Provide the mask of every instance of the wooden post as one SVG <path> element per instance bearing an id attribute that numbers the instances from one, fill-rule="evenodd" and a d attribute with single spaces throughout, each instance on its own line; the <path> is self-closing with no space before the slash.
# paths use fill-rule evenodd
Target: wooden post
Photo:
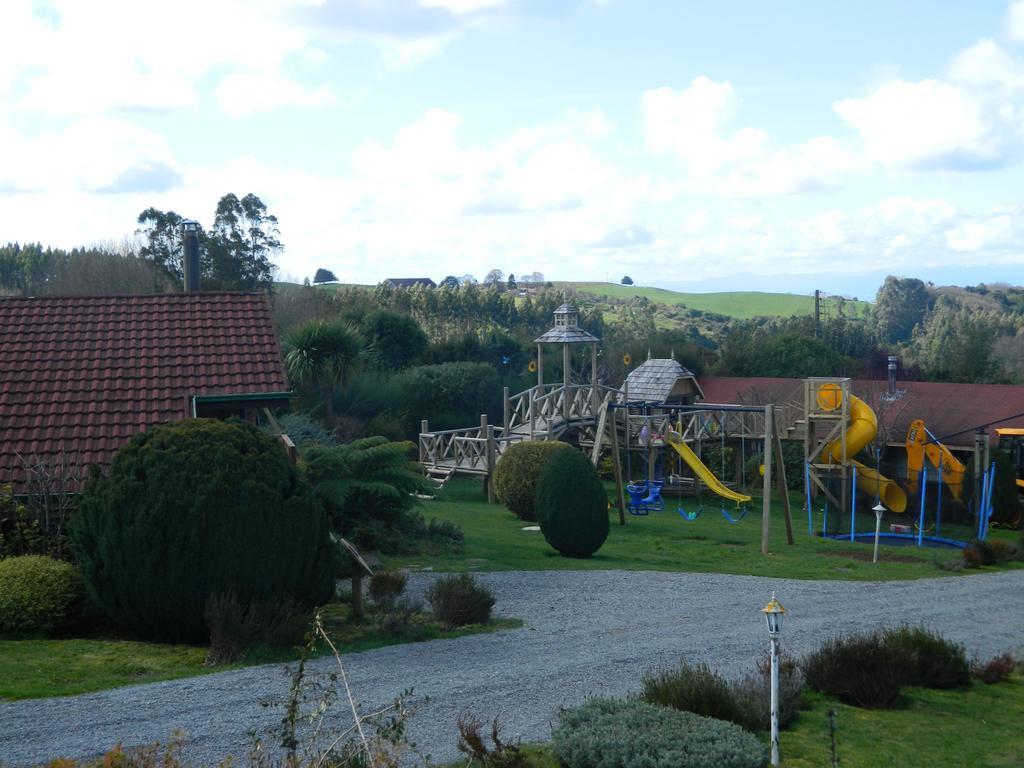
<path id="1" fill-rule="evenodd" d="M 486 430 L 487 443 L 486 448 L 487 474 L 487 481 L 488 503 L 496 503 L 496 497 L 493 480 L 496 451 L 494 435 L 494 427 L 491 425 L 487 425 Z"/>
<path id="2" fill-rule="evenodd" d="M 418 450 L 419 452 L 419 459 L 421 463 L 425 463 L 426 456 L 424 456 L 423 445 L 422 440 L 419 440 Z M 427 420 L 421 420 L 420 436 L 429 432 Z M 436 465 L 436 456 L 431 458 L 431 464 L 432 466 Z"/>
<path id="3" fill-rule="evenodd" d="M 352 563 L 351 585 L 352 595 L 352 619 L 357 622 L 362 621 L 365 614 L 364 610 L 362 582 L 363 574 L 362 570 L 358 564 Z"/>
<path id="4" fill-rule="evenodd" d="M 543 362 L 542 345 L 538 343 L 537 348 L 537 375 L 538 373 L 537 381 L 538 387 L 543 387 L 544 380 L 543 377 Z"/>
<path id="5" fill-rule="evenodd" d="M 772 405 L 765 405 L 765 423 L 764 446 L 763 452 L 765 471 L 763 479 L 762 524 L 762 553 L 767 555 L 769 551 L 769 541 L 772 481 L 772 458 L 773 448 L 772 444 L 773 428 L 773 409 Z"/>
<path id="6" fill-rule="evenodd" d="M 783 501 L 784 516 L 787 534 L 787 543 L 792 546 L 794 542 L 792 517 L 787 480 L 783 456 L 781 440 L 779 434 L 774 430 L 776 421 L 773 416 L 773 432 L 774 458 L 778 465 L 778 487 L 780 495 Z"/>
<path id="7" fill-rule="evenodd" d="M 612 423 L 611 428 L 613 469 L 619 505 L 619 513 L 620 525 L 625 525 L 626 520 L 625 515 L 626 505 L 623 479 L 619 453 L 617 409 L 612 409 Z M 628 408 L 626 412 L 628 424 Z"/>
<path id="8" fill-rule="evenodd" d="M 535 388 L 530 388 L 528 391 L 528 399 L 529 431 L 529 438 L 531 441 L 535 440 L 536 416 L 534 401 Z"/>
<path id="9" fill-rule="evenodd" d="M 598 377 L 597 354 L 597 343 L 592 341 L 591 380 L 591 410 L 595 417 L 600 406 L 600 401 L 598 391 Z"/>
<path id="10" fill-rule="evenodd" d="M 503 436 L 508 437 L 510 429 L 510 406 L 509 387 L 505 386 L 503 389 Z"/>
<path id="11" fill-rule="evenodd" d="M 571 349 L 568 343 L 563 342 L 563 384 L 564 388 L 563 399 L 563 417 L 566 423 L 569 421 L 571 412 L 570 388 L 571 378 Z"/>

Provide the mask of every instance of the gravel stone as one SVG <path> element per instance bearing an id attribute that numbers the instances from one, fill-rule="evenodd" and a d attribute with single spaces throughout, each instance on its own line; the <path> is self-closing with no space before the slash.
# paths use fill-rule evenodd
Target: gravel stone
<path id="1" fill-rule="evenodd" d="M 1007 650 L 1020 654 L 1024 627 L 1024 570 L 957 577 L 898 582 L 803 581 L 717 574 L 628 572 L 510 572 L 478 575 L 497 594 L 496 615 L 521 618 L 525 623 L 521 629 L 390 647 L 343 657 L 352 688 L 364 712 L 383 706 L 410 686 L 418 698 L 430 697 L 409 723 L 409 737 L 437 762 L 457 759 L 455 720 L 465 710 L 487 719 L 500 714 L 505 736 L 530 741 L 547 739 L 559 709 L 595 696 L 622 696 L 638 690 L 643 671 L 685 660 L 705 663 L 729 677 L 747 673 L 767 647 L 767 634 L 760 611 L 774 591 L 787 610 L 782 642 L 785 649 L 798 656 L 813 650 L 824 638 L 856 631 L 862 623 L 870 628 L 907 622 L 924 625 L 967 647 L 968 655 L 987 658 Z M 197 764 L 215 764 L 230 753 L 244 763 L 254 730 L 272 728 L 280 721 L 281 709 L 262 706 L 260 701 L 285 699 L 291 679 L 282 665 L 267 665 L 180 680 L 148 684 L 77 696 L 0 704 L 0 763 L 34 765 L 58 756 L 93 757 L 119 742 L 128 747 L 166 740 L 179 729 L 189 741 L 184 756 Z M 419 573 L 410 576 L 409 592 L 421 595 L 436 575 Z M 335 660 L 325 657 L 309 664 L 310 674 L 330 672 Z M 348 728 L 347 705 L 334 707 L 337 731 Z"/>

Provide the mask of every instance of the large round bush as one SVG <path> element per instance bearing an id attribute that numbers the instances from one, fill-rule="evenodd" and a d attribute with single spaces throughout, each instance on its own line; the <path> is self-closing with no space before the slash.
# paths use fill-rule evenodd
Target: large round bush
<path id="1" fill-rule="evenodd" d="M 553 751 L 561 763 L 571 768 L 648 768 L 655 766 L 678 768 L 760 768 L 767 763 L 766 749 L 758 738 L 734 724 L 662 707 L 636 700 L 592 700 L 582 706 L 560 712 L 558 725 L 552 733 Z"/>
<path id="2" fill-rule="evenodd" d="M 526 521 L 537 521 L 536 498 L 538 476 L 552 454 L 556 451 L 571 447 L 565 443 L 556 441 L 525 441 L 511 444 L 505 451 L 495 467 L 493 479 L 496 495 L 501 502 L 518 517 Z"/>
<path id="3" fill-rule="evenodd" d="M 93 599 L 112 619 L 146 638 L 197 641 L 205 638 L 204 607 L 209 596 L 233 593 L 243 605 L 289 597 L 305 605 L 323 602 L 333 594 L 333 552 L 326 515 L 278 443 L 248 423 L 196 419 L 158 427 L 136 436 L 116 454 L 107 477 L 93 477 L 70 524 L 71 545 Z"/>
<path id="4" fill-rule="evenodd" d="M 27 555 L 0 560 L 0 631 L 48 631 L 65 623 L 69 611 L 82 593 L 82 578 L 71 564 L 40 555 Z"/>
<path id="5" fill-rule="evenodd" d="M 564 555 L 582 558 L 589 557 L 601 547 L 609 534 L 608 499 L 594 467 L 581 452 L 574 450 L 555 451 L 545 464 L 538 478 L 536 499 L 537 517 L 542 533 L 550 545 Z"/>

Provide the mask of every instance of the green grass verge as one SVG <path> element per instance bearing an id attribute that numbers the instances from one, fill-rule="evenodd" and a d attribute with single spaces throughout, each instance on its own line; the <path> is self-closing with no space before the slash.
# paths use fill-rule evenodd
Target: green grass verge
<path id="1" fill-rule="evenodd" d="M 1024 709 L 1024 679 L 1018 673 L 1006 682 L 994 685 L 974 684 L 969 691 L 938 691 L 923 689 L 908 689 L 906 707 L 894 710 L 867 710 L 850 707 L 816 694 L 807 694 L 807 705 L 791 729 L 780 734 L 780 757 L 783 768 L 821 768 L 831 765 L 828 709 L 835 709 L 837 752 L 842 768 L 933 768 L 1006 768 L 1024 766 L 1024 739 L 1021 735 L 1020 714 Z M 529 759 L 529 768 L 557 768 L 559 764 L 548 744 L 523 745 Z M 469 761 L 451 763 L 451 768 L 468 768 Z"/>
<path id="2" fill-rule="evenodd" d="M 439 571 L 576 570 L 605 570 L 610 569 L 724 573 L 806 579 L 885 580 L 925 578 L 953 574 L 949 569 L 961 559 L 959 550 L 883 546 L 879 564 L 870 563 L 871 546 L 809 537 L 798 494 L 793 497 L 794 545 L 787 545 L 781 502 L 773 504 L 768 556 L 761 554 L 761 504 L 756 496 L 746 517 L 737 524 L 730 524 L 720 512 L 717 497 L 704 496 L 705 508 L 699 519 L 690 523 L 677 514 L 678 501 L 668 498 L 665 510 L 642 517 L 627 516 L 626 526 L 619 526 L 617 512 L 612 511 L 610 536 L 601 549 L 589 559 L 564 558 L 547 545 L 539 531 L 521 530 L 527 525 L 499 504 L 487 505 L 480 482 L 469 478 L 454 478 L 436 499 L 423 503 L 423 515 L 450 521 L 461 527 L 466 537 L 462 553 L 431 556 L 390 556 L 383 558 L 388 568 L 432 568 Z M 692 510 L 697 500 L 685 497 L 681 503 Z M 993 536 L 1015 536 L 1009 532 L 994 532 Z M 727 510 L 735 515 L 736 509 L 727 501 Z M 1016 563 L 1001 567 L 1024 567 Z"/>
<path id="3" fill-rule="evenodd" d="M 1024 766 L 1024 737 L 1021 732 L 1020 713 L 1024 711 L 1024 678 L 1017 674 L 1007 682 L 994 685 L 974 684 L 968 692 L 908 689 L 907 706 L 893 710 L 863 710 L 812 694 L 808 696 L 810 709 L 802 712 L 791 730 L 780 734 L 780 753 L 783 765 L 789 768 L 807 768 L 831 765 L 827 713 L 830 707 L 836 711 L 837 754 L 843 768 L 920 768 L 928 766 L 987 768 Z"/>
<path id="4" fill-rule="evenodd" d="M 258 648 L 251 651 L 242 665 L 204 667 L 207 649 L 203 647 L 153 643 L 104 638 L 92 639 L 0 639 L 0 700 L 16 700 L 80 694 L 135 684 L 190 677 L 255 664 L 285 662 L 298 658 L 298 649 L 274 649 Z M 348 622 L 348 606 L 333 603 L 324 610 L 325 627 L 342 654 L 409 642 L 446 638 L 519 627 L 523 624 L 520 620 L 496 618 L 486 625 L 474 625 L 444 632 L 435 622 L 419 621 L 415 637 L 385 633 L 371 623 L 355 624 Z"/>
<path id="5" fill-rule="evenodd" d="M 683 305 L 689 308 L 741 319 L 747 319 L 760 316 L 772 316 L 811 315 L 814 310 L 814 297 L 794 294 L 742 291 L 732 292 L 686 293 L 657 288 L 631 286 L 609 283 L 564 282 L 554 284 L 559 287 L 572 288 L 579 292 L 612 299 L 627 300 L 637 296 L 644 297 L 655 303 L 671 305 Z M 863 301 L 847 301 L 847 315 L 861 315 L 869 304 Z"/>

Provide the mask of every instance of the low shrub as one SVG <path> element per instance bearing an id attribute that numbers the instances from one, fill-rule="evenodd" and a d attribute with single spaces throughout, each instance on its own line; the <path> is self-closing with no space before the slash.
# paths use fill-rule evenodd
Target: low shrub
<path id="1" fill-rule="evenodd" d="M 1006 681 L 1015 669 L 1016 665 L 1016 660 L 1012 653 L 1005 653 L 996 656 L 985 662 L 977 661 L 972 665 L 971 672 L 972 676 L 986 684 L 994 684 Z"/>
<path id="2" fill-rule="evenodd" d="M 900 667 L 903 673 L 902 684 L 937 689 L 948 689 L 968 686 L 970 681 L 970 667 L 963 647 L 945 639 L 921 627 L 902 626 L 884 630 L 882 636 L 883 642 L 898 653 L 901 657 Z"/>
<path id="3" fill-rule="evenodd" d="M 704 664 L 692 665 L 682 662 L 675 668 L 645 674 L 643 678 L 641 698 L 650 703 L 734 723 L 751 732 L 767 730 L 770 726 L 770 659 L 766 657 L 758 664 L 757 671 L 735 681 L 727 681 L 713 672 Z M 803 696 L 804 680 L 798 662 L 784 655 L 780 660 L 779 727 L 785 730 L 796 717 Z"/>
<path id="4" fill-rule="evenodd" d="M 490 739 L 493 746 L 488 746 L 486 738 L 483 734 L 484 721 L 468 713 L 461 713 L 457 721 L 457 727 L 459 734 L 457 745 L 458 750 L 469 758 L 469 765 L 478 764 L 484 768 L 531 768 L 531 762 L 518 743 L 507 742 L 502 739 L 497 715 L 493 720 L 490 729 Z"/>
<path id="5" fill-rule="evenodd" d="M 576 450 L 559 450 L 552 453 L 538 476 L 536 503 L 537 519 L 545 540 L 560 553 L 569 557 L 586 558 L 598 551 L 609 535 L 608 498 L 592 464 L 584 454 Z"/>
<path id="6" fill-rule="evenodd" d="M 904 657 L 897 649 L 885 642 L 880 633 L 831 638 L 804 660 L 802 664 L 807 683 L 812 689 L 835 697 L 844 703 L 867 708 L 892 708 L 900 704 L 903 673 L 901 669 Z"/>
<path id="7" fill-rule="evenodd" d="M 84 588 L 81 576 L 75 567 L 68 563 L 42 555 L 26 555 L 0 560 L 0 632 L 28 632 L 49 631 L 63 625 L 69 620 L 71 611 L 82 596 Z"/>
<path id="8" fill-rule="evenodd" d="M 489 620 L 495 599 L 491 590 L 476 581 L 473 576 L 467 573 L 442 577 L 432 584 L 427 593 L 427 598 L 439 622 L 446 628 L 485 623 Z"/>
<path id="9" fill-rule="evenodd" d="M 739 718 L 739 710 L 728 682 L 713 672 L 704 664 L 692 665 L 682 661 L 677 667 L 645 673 L 642 679 L 641 698 L 646 702 L 707 717 L 736 722 Z"/>
<path id="10" fill-rule="evenodd" d="M 731 683 L 731 690 L 739 716 L 734 722 L 752 732 L 770 730 L 770 658 L 766 656 L 759 662 L 757 672 L 749 674 Z M 783 654 L 779 661 L 779 685 L 778 720 L 780 729 L 785 730 L 796 720 L 802 702 L 805 685 L 803 674 L 797 661 Z"/>
<path id="11" fill-rule="evenodd" d="M 522 441 L 508 446 L 495 467 L 493 479 L 495 492 L 500 502 L 521 519 L 532 522 L 537 520 L 536 500 L 538 476 L 552 454 L 556 451 L 571 448 L 566 443 L 554 441 Z"/>
<path id="12" fill-rule="evenodd" d="M 1018 546 L 1006 541 L 998 539 L 988 540 L 976 540 L 968 543 L 962 552 L 964 567 L 974 568 L 999 564 L 1018 559 L 1020 552 Z"/>
<path id="13" fill-rule="evenodd" d="M 204 619 L 210 630 L 210 647 L 205 664 L 211 666 L 235 663 L 244 659 L 246 650 L 258 645 L 277 648 L 300 646 L 311 620 L 311 612 L 289 598 L 256 602 L 244 605 L 232 591 L 211 596 L 205 604 Z"/>
<path id="14" fill-rule="evenodd" d="M 382 607 L 393 605 L 405 590 L 407 582 L 407 575 L 401 571 L 395 571 L 379 570 L 369 579 L 368 594 L 375 604 Z"/>
<path id="15" fill-rule="evenodd" d="M 734 724 L 673 710 L 636 700 L 592 700 L 582 706 L 562 711 L 551 738 L 554 755 L 568 768 L 708 768 L 760 768 L 767 763 L 766 749 L 759 739 Z"/>
<path id="16" fill-rule="evenodd" d="M 432 518 L 428 521 L 418 514 L 415 521 L 415 538 L 446 553 L 456 553 L 462 550 L 464 543 L 464 534 L 461 528 L 451 521 Z"/>

